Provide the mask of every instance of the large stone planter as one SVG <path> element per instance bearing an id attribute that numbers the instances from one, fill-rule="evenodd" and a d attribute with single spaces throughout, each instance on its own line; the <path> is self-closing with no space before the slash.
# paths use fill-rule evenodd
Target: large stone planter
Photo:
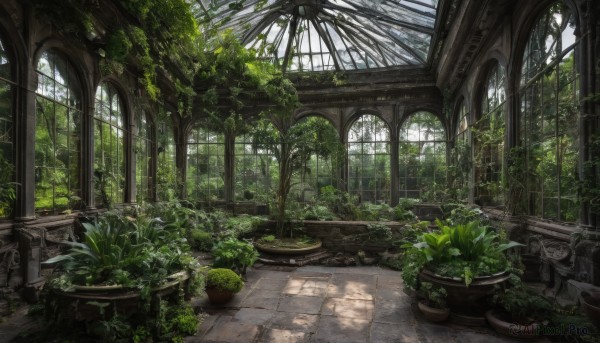
<path id="1" fill-rule="evenodd" d="M 75 286 L 74 292 L 66 292 L 58 290 L 52 290 L 53 298 L 63 314 L 76 321 L 109 320 L 115 313 L 127 317 L 132 315 L 138 311 L 141 304 L 141 296 L 139 291 L 134 289 L 124 287 L 120 285 L 105 285 L 101 286 Z M 168 276 L 165 283 L 151 290 L 151 297 L 154 299 L 168 295 L 176 291 L 188 281 L 189 275 L 187 272 L 183 271 Z"/>
<path id="2" fill-rule="evenodd" d="M 465 312 L 477 312 L 479 309 L 478 301 L 485 297 L 493 294 L 495 285 L 504 283 L 509 277 L 508 271 L 488 276 L 475 277 L 470 285 L 467 287 L 463 279 L 440 276 L 428 270 L 423 270 L 419 276 L 419 281 L 424 282 L 429 282 L 438 287 L 443 286 L 447 292 L 447 296 L 446 300 L 452 311 Z M 480 311 L 482 316 L 484 311 Z"/>

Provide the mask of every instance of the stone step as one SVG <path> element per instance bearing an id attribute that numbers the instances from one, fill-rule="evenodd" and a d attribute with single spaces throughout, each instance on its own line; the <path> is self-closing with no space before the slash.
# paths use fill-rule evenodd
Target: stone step
<path id="1" fill-rule="evenodd" d="M 258 261 L 264 264 L 269 265 L 296 266 L 298 267 L 313 263 L 317 263 L 321 260 L 332 256 L 333 255 L 326 250 L 322 249 L 315 252 L 309 254 L 303 255 L 277 255 L 261 253 L 260 258 L 259 256 Z"/>

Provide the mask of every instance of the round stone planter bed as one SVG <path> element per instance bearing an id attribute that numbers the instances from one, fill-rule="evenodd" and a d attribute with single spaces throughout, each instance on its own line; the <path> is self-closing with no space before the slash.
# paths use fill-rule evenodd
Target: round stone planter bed
<path id="1" fill-rule="evenodd" d="M 320 240 L 316 240 L 316 242 L 310 245 L 298 248 L 285 246 L 277 246 L 269 243 L 265 243 L 253 242 L 257 250 L 264 253 L 276 255 L 305 255 L 317 251 L 322 247 L 322 243 Z"/>
<path id="2" fill-rule="evenodd" d="M 119 285 L 108 285 L 88 286 L 74 285 L 74 292 L 66 292 L 59 290 L 52 290 L 52 293 L 57 301 L 57 305 L 68 315 L 77 321 L 90 321 L 111 319 L 115 312 L 126 317 L 136 313 L 140 304 L 141 296 L 138 290 L 129 288 Z M 171 294 L 178 290 L 181 284 L 184 287 L 189 278 L 189 274 L 183 271 L 171 275 L 167 277 L 167 282 L 151 290 L 151 295 L 153 299 Z M 97 304 L 107 304 L 102 308 Z"/>

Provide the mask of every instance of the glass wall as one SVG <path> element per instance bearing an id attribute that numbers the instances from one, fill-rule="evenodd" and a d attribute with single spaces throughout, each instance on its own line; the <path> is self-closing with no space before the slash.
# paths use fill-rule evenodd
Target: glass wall
<path id="1" fill-rule="evenodd" d="M 374 115 L 363 115 L 353 123 L 348 132 L 348 192 L 359 196 L 360 201 L 365 202 L 384 202 L 389 203 L 391 194 L 390 189 L 390 176 L 391 172 L 390 165 L 390 132 L 386 123 L 380 118 Z"/>
<path id="2" fill-rule="evenodd" d="M 191 200 L 204 201 L 208 201 L 223 200 L 225 191 L 224 178 L 224 135 L 201 127 L 197 127 L 193 129 L 188 141 L 187 164 L 187 198 Z"/>
<path id="3" fill-rule="evenodd" d="M 451 169 L 453 180 L 450 191 L 453 192 L 452 196 L 458 200 L 467 201 L 469 196 L 469 187 L 472 162 L 472 157 L 469 122 L 470 115 L 464 99 L 459 102 L 460 104 L 458 111 L 458 118 L 455 136 L 454 146 L 451 153 L 452 161 L 453 165 L 447 166 Z"/>
<path id="4" fill-rule="evenodd" d="M 503 168 L 505 129 L 505 109 L 506 97 L 505 86 L 506 80 L 504 68 L 496 62 L 490 69 L 485 80 L 486 87 L 481 98 L 481 116 L 473 128 L 475 149 L 474 154 L 475 189 L 475 200 L 483 205 L 503 205 L 505 184 Z"/>
<path id="5" fill-rule="evenodd" d="M 157 173 L 157 199 L 163 201 L 172 200 L 177 197 L 177 180 L 176 155 L 173 124 L 170 112 L 165 109 L 164 105 L 160 104 L 157 119 L 157 145 L 158 158 Z"/>
<path id="6" fill-rule="evenodd" d="M 403 124 L 400 130 L 399 141 L 399 198 L 414 198 L 429 202 L 443 199 L 446 188 L 446 142 L 444 126 L 436 116 L 427 112 L 417 112 L 409 117 Z"/>
<path id="7" fill-rule="evenodd" d="M 125 199 L 126 175 L 126 159 L 125 140 L 127 135 L 124 103 L 115 86 L 105 81 L 97 89 L 95 101 L 94 126 L 94 186 L 96 206 L 109 207 L 113 204 L 123 203 Z"/>
<path id="8" fill-rule="evenodd" d="M 153 200 L 154 186 L 154 179 L 152 163 L 152 159 L 154 148 L 154 126 L 147 116 L 144 110 L 142 110 L 136 119 L 137 123 L 137 133 L 135 137 L 136 146 L 135 150 L 136 164 L 136 202 L 140 203 Z"/>
<path id="9" fill-rule="evenodd" d="M 81 138 L 82 100 L 81 87 L 76 74 L 70 63 L 57 52 L 51 50 L 43 53 L 37 63 L 38 85 L 36 92 L 35 158 L 35 208 L 38 213 L 54 213 L 81 207 Z"/>
<path id="10" fill-rule="evenodd" d="M 567 5 L 559 2 L 554 4 L 541 14 L 532 30 L 524 53 L 521 74 L 519 95 L 520 101 L 520 146 L 524 148 L 524 169 L 521 173 L 525 176 L 524 185 L 526 202 L 525 207 L 528 214 L 554 220 L 573 222 L 578 218 L 577 195 L 578 136 L 579 73 L 575 62 L 577 53 L 574 18 Z"/>
<path id="11" fill-rule="evenodd" d="M 253 137 L 249 134 L 244 134 L 236 137 L 235 146 L 235 201 L 253 201 L 268 202 L 272 188 L 277 186 L 276 180 L 278 171 L 278 165 L 272 152 L 265 148 L 253 146 Z"/>
<path id="12" fill-rule="evenodd" d="M 322 187 L 336 184 L 337 173 L 340 164 L 339 157 L 336 153 L 335 145 L 340 145 L 338 132 L 329 121 L 321 117 L 311 116 L 302 119 L 295 124 L 300 131 L 307 135 L 310 146 L 304 147 L 311 153 L 307 154 L 301 154 L 299 172 L 294 174 L 292 181 L 292 191 L 293 199 L 302 202 L 307 202 L 312 200 L 320 191 Z M 343 144 L 340 148 L 343 150 Z"/>
<path id="13" fill-rule="evenodd" d="M 13 108 L 14 100 L 13 90 L 15 85 L 13 81 L 13 68 L 7 52 L 5 48 L 5 44 L 0 38 L 0 172 L 0 218 L 12 217 L 16 192 L 14 181 L 15 179 L 14 153 L 14 112 Z"/>

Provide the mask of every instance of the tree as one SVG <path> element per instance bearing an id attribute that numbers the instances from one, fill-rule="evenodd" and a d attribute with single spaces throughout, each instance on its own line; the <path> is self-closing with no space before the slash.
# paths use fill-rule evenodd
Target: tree
<path id="1" fill-rule="evenodd" d="M 271 108 L 270 117 L 265 117 L 257 123 L 253 132 L 253 145 L 257 148 L 267 149 L 272 151 L 278 164 L 279 174 L 279 180 L 276 194 L 277 212 L 276 218 L 278 235 L 283 238 L 285 227 L 286 210 L 288 202 L 288 198 L 292 185 L 292 179 L 294 174 L 302 171 L 302 166 L 313 156 L 338 158 L 343 155 L 344 148 L 337 138 L 337 132 L 328 122 L 316 120 L 307 120 L 294 123 L 293 109 L 296 105 L 295 96 L 295 89 L 285 80 L 277 79 L 277 81 L 270 83 L 271 91 L 279 94 L 282 104 Z M 279 130 L 275 130 L 269 124 L 272 120 Z"/>

